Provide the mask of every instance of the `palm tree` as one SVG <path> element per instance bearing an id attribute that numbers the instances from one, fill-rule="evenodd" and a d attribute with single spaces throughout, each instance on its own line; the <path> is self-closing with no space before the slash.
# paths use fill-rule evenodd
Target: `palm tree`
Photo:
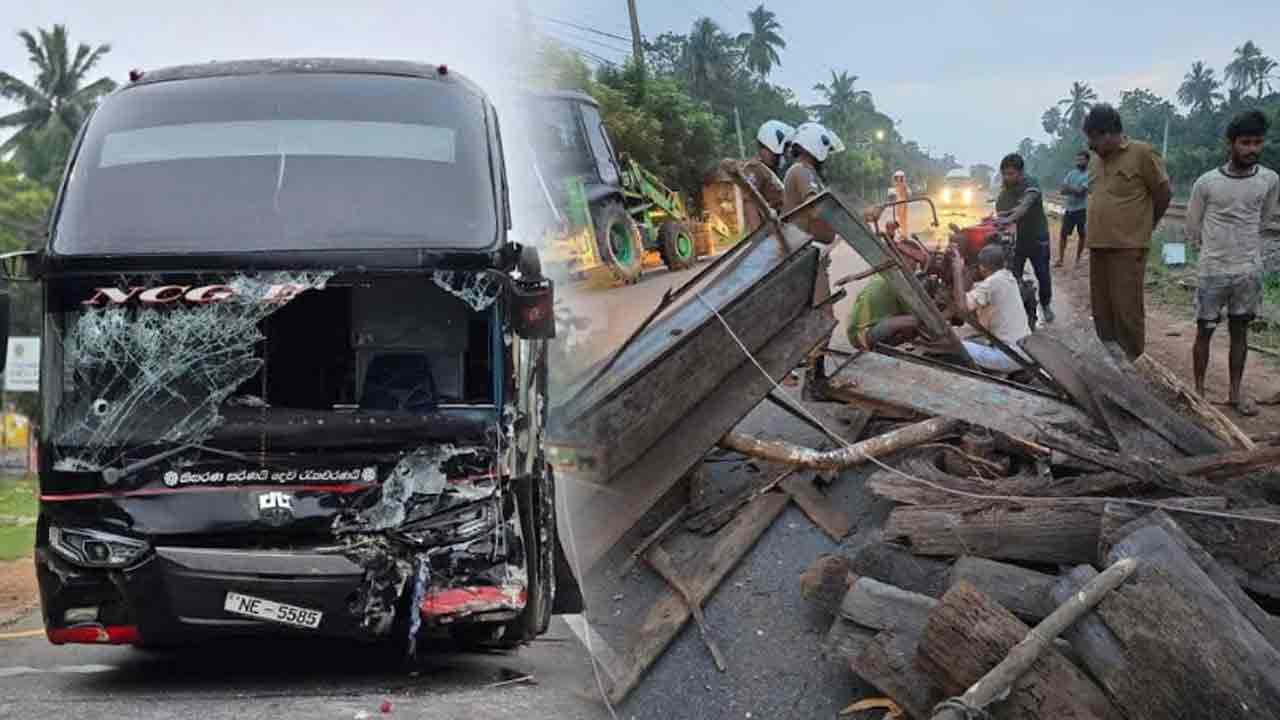
<path id="1" fill-rule="evenodd" d="M 1261 99 L 1272 89 L 1271 80 L 1276 77 L 1273 73 L 1278 67 L 1277 61 L 1265 56 L 1257 59 L 1254 81 L 1256 86 L 1259 100 Z"/>
<path id="2" fill-rule="evenodd" d="M 1272 74 L 1279 66 L 1275 60 L 1266 56 L 1251 39 L 1234 50 L 1235 57 L 1225 68 L 1226 77 L 1230 80 L 1232 89 L 1238 90 L 1242 93 L 1252 88 L 1257 90 L 1258 98 L 1263 98 L 1272 87 L 1271 80 L 1276 77 Z"/>
<path id="3" fill-rule="evenodd" d="M 1202 61 L 1196 61 L 1191 66 L 1178 90 L 1177 95 L 1180 102 L 1190 108 L 1193 113 L 1211 111 L 1217 102 L 1224 98 L 1219 90 L 1221 84 L 1215 76 L 1215 71 L 1211 68 L 1206 67 Z"/>
<path id="4" fill-rule="evenodd" d="M 1058 106 L 1052 106 L 1045 111 L 1042 115 L 1042 126 L 1046 133 L 1052 137 L 1055 137 L 1063 131 L 1063 115 Z"/>
<path id="5" fill-rule="evenodd" d="M 92 48 L 86 44 L 79 44 L 73 58 L 69 51 L 66 27 L 54 24 L 52 30 L 38 29 L 39 39 L 26 30 L 17 33 L 26 45 L 30 60 L 37 70 L 34 84 L 28 84 L 6 72 L 0 72 L 0 96 L 21 103 L 24 108 L 0 118 L 0 128 L 17 127 L 17 131 L 0 146 L 0 157 L 15 151 L 21 156 L 36 152 L 47 145 L 46 140 L 57 145 L 68 145 L 100 97 L 115 89 L 116 84 L 106 76 L 85 84 L 90 71 L 111 48 L 108 44 Z"/>
<path id="6" fill-rule="evenodd" d="M 766 10 L 762 3 L 748 14 L 751 31 L 739 35 L 737 39 L 744 51 L 746 68 L 757 73 L 763 78 L 768 76 L 773 68 L 780 65 L 780 58 L 777 51 L 786 47 L 786 43 L 779 34 L 781 27 L 774 12 Z"/>
<path id="7" fill-rule="evenodd" d="M 685 56 L 683 64 L 689 75 L 689 79 L 694 95 L 704 99 L 708 97 L 710 89 L 723 80 L 727 80 L 734 68 L 735 60 L 731 46 L 732 42 L 714 21 L 706 16 L 695 21 L 684 47 Z"/>
<path id="8" fill-rule="evenodd" d="M 830 126 L 840 124 L 841 120 L 849 119 L 857 109 L 870 109 L 872 105 L 870 91 L 855 89 L 858 77 L 843 70 L 838 72 L 832 69 L 830 83 L 819 83 L 814 86 L 814 90 L 822 94 L 826 103 L 813 106 L 823 124 Z"/>
<path id="9" fill-rule="evenodd" d="M 1078 129 L 1082 126 L 1084 117 L 1098 99 L 1096 92 L 1086 83 L 1074 82 L 1067 97 L 1059 101 L 1058 105 L 1065 108 L 1063 114 L 1069 127 Z"/>

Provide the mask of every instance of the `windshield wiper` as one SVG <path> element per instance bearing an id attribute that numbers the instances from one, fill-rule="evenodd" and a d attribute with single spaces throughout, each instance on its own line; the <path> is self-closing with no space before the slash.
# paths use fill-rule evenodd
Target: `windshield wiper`
<path id="1" fill-rule="evenodd" d="M 259 458 L 248 454 L 211 447 L 196 443 L 187 443 L 165 450 L 119 468 L 108 467 L 102 470 L 103 481 L 109 486 L 113 486 L 132 475 L 146 468 L 187 451 L 194 449 L 238 460 L 256 462 Z"/>

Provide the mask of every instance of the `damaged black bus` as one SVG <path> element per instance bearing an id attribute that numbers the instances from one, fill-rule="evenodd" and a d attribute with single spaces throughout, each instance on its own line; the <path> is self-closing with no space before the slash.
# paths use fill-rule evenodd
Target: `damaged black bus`
<path id="1" fill-rule="evenodd" d="M 448 629 L 461 643 L 513 647 L 545 631 L 552 613 L 581 611 L 581 594 L 558 540 L 554 481 L 543 454 L 548 339 L 554 335 L 550 282 L 541 276 L 535 253 L 508 239 L 510 209 L 497 114 L 480 88 L 444 66 L 357 60 L 270 60 L 183 66 L 134 75 L 130 84 L 103 100 L 77 138 L 43 250 L 5 257 L 7 278 L 40 282 L 43 302 L 39 475 L 40 509 L 35 555 L 45 625 L 50 642 L 163 646 L 211 637 L 284 633 L 405 641 L 409 648 L 428 631 Z"/>

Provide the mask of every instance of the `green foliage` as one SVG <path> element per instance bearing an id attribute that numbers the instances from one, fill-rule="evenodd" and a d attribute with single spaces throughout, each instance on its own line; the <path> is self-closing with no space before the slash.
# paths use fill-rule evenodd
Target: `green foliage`
<path id="1" fill-rule="evenodd" d="M 1268 93 L 1276 65 L 1250 40 L 1236 49 L 1235 58 L 1227 67 L 1223 75 L 1231 86 L 1225 99 L 1222 92 L 1223 84 L 1214 69 L 1199 61 L 1191 64 L 1177 92 L 1177 101 L 1185 110 L 1147 89 L 1133 89 L 1123 92 L 1115 103 L 1130 137 L 1148 142 L 1160 149 L 1163 143 L 1165 126 L 1168 121 L 1168 151 L 1166 165 L 1177 198 L 1186 198 L 1196 178 L 1226 159 L 1225 128 L 1233 116 L 1247 109 L 1260 108 L 1272 119 L 1272 129 L 1261 163 L 1273 168 L 1280 168 L 1280 94 Z M 1086 83 L 1075 83 L 1065 99 L 1044 113 L 1041 120 L 1051 142 L 1038 144 L 1026 138 L 1019 149 L 1027 159 L 1029 171 L 1052 188 L 1071 167 L 1074 153 L 1085 146 L 1085 138 L 1071 118 L 1077 107 L 1096 103 L 1099 99 Z M 1053 133 L 1054 119 L 1063 116 L 1061 129 Z"/>
<path id="2" fill-rule="evenodd" d="M 16 164 L 8 161 L 0 161 L 0 252 L 10 252 L 29 248 L 43 236 L 43 227 L 54 195 L 48 188 L 21 175 Z"/>
<path id="3" fill-rule="evenodd" d="M 34 545 L 35 520 L 37 515 L 37 503 L 35 495 L 35 479 L 29 476 L 0 475 L 0 562 L 14 560 L 30 556 Z"/>
<path id="4" fill-rule="evenodd" d="M 626 67 L 602 66 L 592 73 L 578 56 L 554 45 L 543 50 L 540 61 L 542 86 L 583 90 L 597 99 L 617 150 L 632 157 L 686 195 L 696 206 L 704 174 L 722 157 L 739 155 L 735 119 L 740 119 L 744 154 L 755 154 L 755 131 L 770 118 L 796 125 L 817 118 L 843 139 L 848 150 L 832 157 L 824 171 L 827 180 L 839 190 L 879 195 L 893 169 L 903 169 L 914 182 L 927 178 L 932 184 L 957 165 L 952 157 L 930 158 L 917 144 L 901 138 L 892 119 L 876 109 L 871 93 L 856 87 L 857 75 L 837 69 L 817 87 L 825 102 L 811 108 L 800 105 L 791 89 L 767 82 L 767 76 L 781 64 L 782 30 L 775 14 L 760 4 L 745 16 L 748 31 L 733 37 L 711 18 L 697 18 L 687 34 L 663 33 L 645 43 L 645 73 L 630 63 Z"/>
<path id="5" fill-rule="evenodd" d="M 71 54 L 66 26 L 55 24 L 51 30 L 37 29 L 38 37 L 25 30 L 17 33 L 25 45 L 35 73 L 35 80 L 30 84 L 6 72 L 0 72 L 0 96 L 22 104 L 22 109 L 0 118 L 0 128 L 17 128 L 16 132 L 0 146 L 0 157 L 11 154 L 26 176 L 51 187 L 58 184 L 73 138 L 100 98 L 116 88 L 116 84 L 106 76 L 88 83 L 89 73 L 110 49 L 108 44 L 94 48 L 82 43 Z"/>

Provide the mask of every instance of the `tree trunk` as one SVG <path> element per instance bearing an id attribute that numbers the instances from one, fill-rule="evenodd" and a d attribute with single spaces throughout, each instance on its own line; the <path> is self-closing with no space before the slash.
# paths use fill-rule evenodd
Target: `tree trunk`
<path id="1" fill-rule="evenodd" d="M 1256 519 L 1210 516 L 1167 509 L 1167 513 L 1178 523 L 1188 536 L 1194 540 L 1247 590 L 1280 599 L 1280 515 L 1275 508 L 1254 510 L 1234 510 L 1229 514 L 1244 516 L 1257 515 Z M 1120 534 L 1123 527 L 1151 510 L 1144 507 L 1115 503 L 1106 505 L 1100 523 L 1100 547 L 1108 549 L 1125 536 Z"/>
<path id="2" fill-rule="evenodd" d="M 858 577 L 850 571 L 851 563 L 847 558 L 839 555 L 822 555 L 800 576 L 801 596 L 831 613 L 838 613 L 842 600 Z"/>
<path id="3" fill-rule="evenodd" d="M 919 555 L 946 556 L 967 554 L 996 559 L 1048 563 L 1081 564 L 1095 560 L 1099 539 L 1099 527 L 1105 500 L 1072 498 L 1025 502 L 994 502 L 898 507 L 891 512 L 884 531 L 885 539 L 901 543 Z M 1160 501 L 1171 504 L 1188 503 L 1198 507 L 1225 508 L 1225 500 L 1221 498 L 1188 498 L 1179 500 Z"/>
<path id="4" fill-rule="evenodd" d="M 854 673 L 893 700 L 912 718 L 927 719 L 934 706 L 945 697 L 937 682 L 921 669 L 917 660 L 920 635 L 920 630 L 881 631 L 867 642 L 860 654 L 851 658 L 850 667 Z"/>
<path id="5" fill-rule="evenodd" d="M 1108 556 L 1108 562 L 1133 556 L 1140 564 L 1133 576 L 1065 634 L 1087 667 L 1131 720 L 1273 719 L 1280 716 L 1280 654 L 1203 571 L 1175 538 L 1158 525 L 1138 530 L 1117 544 Z M 1055 599 L 1066 600 L 1097 573 L 1089 566 L 1074 569 L 1054 588 Z"/>
<path id="6" fill-rule="evenodd" d="M 1026 637 L 1030 628 L 968 583 L 961 582 L 948 591 L 937 608 L 931 613 L 920 643 L 917 661 L 931 676 L 938 679 L 944 691 L 952 695 L 960 695 L 1004 659 L 1013 648 Z M 1008 699 L 989 708 L 998 720 L 1053 718 L 1057 720 L 1074 718 L 1121 719 L 1121 715 L 1099 687 L 1051 646 L 1014 684 Z"/>
<path id="7" fill-rule="evenodd" d="M 850 569 L 856 576 L 871 578 L 902 589 L 936 598 L 941 596 L 948 589 L 951 566 L 949 562 L 916 556 L 909 550 L 899 545 L 881 542 L 867 545 L 859 549 L 851 558 Z"/>
<path id="8" fill-rule="evenodd" d="M 879 457 L 937 439 L 955 431 L 961 425 L 958 421 L 942 418 L 935 418 L 877 436 L 848 447 L 829 451 L 821 451 L 781 441 L 767 441 L 734 432 L 728 433 L 720 442 L 721 447 L 765 460 L 820 470 L 842 470 L 867 462 L 869 458 Z"/>
<path id="9" fill-rule="evenodd" d="M 1099 557 L 1106 557 L 1114 544 L 1145 527 L 1158 525 L 1178 541 L 1196 564 L 1268 640 L 1273 647 L 1280 649 L 1280 619 L 1271 615 L 1260 607 L 1242 588 L 1237 578 L 1209 554 L 1202 545 L 1188 535 L 1169 513 L 1157 509 L 1126 524 L 1117 526 L 1120 519 L 1130 516 L 1133 508 L 1118 504 L 1108 504 L 1104 511 Z"/>
<path id="10" fill-rule="evenodd" d="M 1018 566 L 972 556 L 965 556 L 958 559 L 952 569 L 950 578 L 953 586 L 961 582 L 967 582 L 1024 621 L 1037 622 L 1048 616 L 1057 606 L 1051 595 L 1052 587 L 1057 581 L 1057 577 Z"/>

